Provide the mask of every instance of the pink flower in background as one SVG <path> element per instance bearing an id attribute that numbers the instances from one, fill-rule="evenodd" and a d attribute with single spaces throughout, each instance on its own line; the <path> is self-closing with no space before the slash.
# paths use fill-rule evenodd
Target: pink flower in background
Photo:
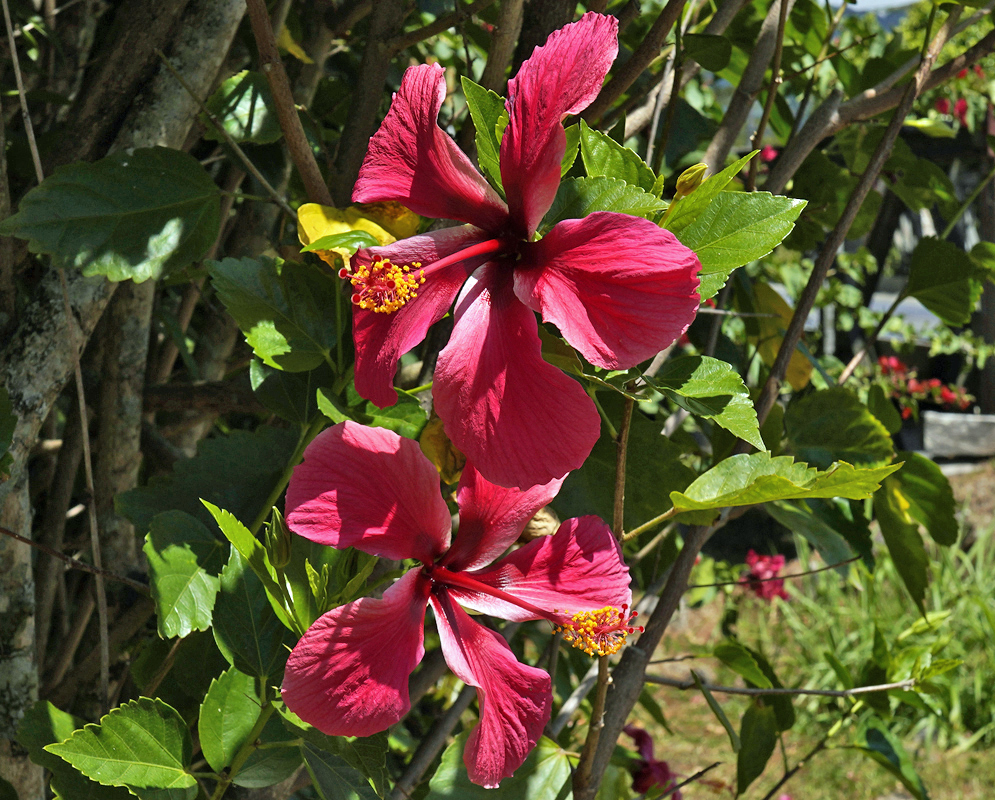
<path id="1" fill-rule="evenodd" d="M 784 599 L 788 599 L 788 595 L 784 587 L 784 579 L 777 579 L 778 574 L 785 565 L 785 558 L 781 554 L 770 556 L 757 554 L 754 550 L 750 549 L 746 557 L 746 563 L 751 572 L 741 581 L 758 596 L 767 600 L 772 600 L 775 596 Z"/>
<path id="2" fill-rule="evenodd" d="M 966 98 L 958 98 L 954 105 L 954 115 L 962 126 L 967 126 L 967 118 L 968 104 Z"/>
<path id="3" fill-rule="evenodd" d="M 778 155 L 778 150 L 770 145 L 766 145 L 760 150 L 759 157 L 763 163 L 769 163 L 776 159 Z"/>
<path id="4" fill-rule="evenodd" d="M 517 539 L 533 515 L 557 494 L 560 479 L 525 491 L 498 487 L 484 480 L 469 462 L 458 486 L 459 532 L 451 542 L 451 516 L 439 489 L 438 473 L 416 443 L 387 430 L 346 422 L 324 431 L 307 448 L 304 462 L 295 469 L 287 492 L 286 519 L 292 531 L 314 542 L 340 548 L 351 547 L 393 560 L 415 559 L 421 563 L 388 588 L 381 599 L 365 597 L 324 614 L 307 631 L 288 658 L 282 689 L 283 702 L 303 719 L 328 735 L 367 736 L 392 726 L 409 711 L 408 678 L 423 656 L 424 619 L 428 603 L 432 604 L 445 659 L 462 682 L 477 687 L 480 720 L 467 741 L 464 758 L 471 781 L 491 788 L 514 772 L 534 746 L 551 714 L 551 682 L 547 672 L 519 663 L 503 638 L 468 615 L 461 606 L 513 621 L 547 619 L 576 647 L 601 654 L 618 651 L 631 631 L 629 576 L 617 543 L 607 526 L 594 516 L 568 520 L 553 535 L 538 538 L 497 560 Z"/>
<path id="5" fill-rule="evenodd" d="M 690 325 L 698 306 L 698 258 L 671 234 L 645 219 L 605 211 L 558 223 L 538 241 L 534 236 L 558 189 L 566 143 L 562 120 L 590 105 L 617 53 L 617 19 L 591 12 L 552 34 L 544 46 L 537 48 L 509 84 L 508 122 L 499 151 L 505 203 L 436 121 L 447 91 L 443 67 L 433 63 L 408 68 L 382 126 L 372 139 L 352 197 L 357 202 L 397 201 L 423 216 L 458 220 L 469 224 L 427 233 L 386 246 L 360 250 L 341 274 L 353 283 L 356 391 L 383 408 L 397 401 L 393 381 L 400 356 L 420 342 L 432 324 L 445 316 L 457 295 L 454 331 L 438 359 L 433 386 L 434 404 L 450 438 L 488 480 L 499 485 L 524 487 L 545 484 L 582 465 L 600 434 L 600 415 L 580 384 L 543 360 L 534 312 L 553 325 L 591 364 L 608 369 L 626 369 L 648 359 L 677 339 Z"/>
<path id="6" fill-rule="evenodd" d="M 949 99 L 945 98 L 938 98 L 935 102 L 935 106 L 936 110 L 945 115 L 950 113 L 951 105 Z"/>
<path id="7" fill-rule="evenodd" d="M 633 791 L 640 793 L 658 792 L 664 792 L 673 788 L 677 784 L 676 775 L 671 771 L 667 762 L 655 759 L 653 739 L 647 731 L 630 724 L 624 727 L 624 732 L 632 738 L 642 759 L 636 762 L 632 786 Z M 678 789 L 668 796 L 676 800 L 682 800 L 682 794 Z"/>

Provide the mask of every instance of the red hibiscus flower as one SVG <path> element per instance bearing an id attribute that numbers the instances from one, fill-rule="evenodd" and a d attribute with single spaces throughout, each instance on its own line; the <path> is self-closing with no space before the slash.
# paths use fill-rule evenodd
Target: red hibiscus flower
<path id="1" fill-rule="evenodd" d="M 741 581 L 758 596 L 767 600 L 771 600 L 776 596 L 788 600 L 788 595 L 784 587 L 784 581 L 776 577 L 785 564 L 785 557 L 781 554 L 770 556 L 757 554 L 754 550 L 750 549 L 746 557 L 746 563 L 750 570 L 749 574 Z"/>
<path id="2" fill-rule="evenodd" d="M 945 98 L 940 98 L 935 101 L 935 106 L 936 110 L 945 115 L 950 113 L 951 105 L 949 99 Z"/>
<path id="3" fill-rule="evenodd" d="M 654 741 L 648 732 L 634 725 L 626 725 L 623 731 L 633 739 L 642 759 L 636 762 L 632 786 L 633 790 L 642 794 L 647 794 L 652 791 L 659 793 L 673 790 L 668 796 L 674 800 L 682 800 L 682 793 L 674 788 L 677 784 L 676 775 L 671 771 L 667 762 L 654 758 Z"/>
<path id="4" fill-rule="evenodd" d="M 778 150 L 774 147 L 770 145 L 766 145 L 760 150 L 759 157 L 763 163 L 769 163 L 776 159 L 778 155 Z"/>
<path id="5" fill-rule="evenodd" d="M 438 359 L 433 388 L 435 406 L 452 441 L 488 480 L 499 485 L 525 487 L 547 483 L 582 465 L 600 434 L 600 415 L 580 384 L 543 360 L 534 312 L 553 325 L 592 364 L 609 369 L 627 369 L 656 354 L 686 331 L 698 308 L 698 258 L 671 234 L 648 220 L 617 213 L 594 213 L 584 219 L 562 221 L 537 241 L 534 236 L 558 189 L 566 140 L 562 120 L 583 110 L 595 97 L 618 50 L 616 18 L 592 13 L 552 34 L 509 82 L 508 121 L 499 152 L 505 203 L 436 122 L 445 94 L 444 70 L 440 65 L 418 65 L 407 70 L 384 123 L 372 140 L 352 197 L 357 202 L 397 201 L 423 216 L 455 219 L 468 224 L 357 252 L 342 274 L 353 283 L 356 391 L 383 408 L 397 401 L 392 384 L 399 357 L 423 339 L 430 325 L 445 316 L 457 296 L 454 331 Z"/>
<path id="6" fill-rule="evenodd" d="M 292 531 L 312 541 L 340 548 L 351 547 L 393 560 L 414 559 L 422 563 L 388 588 L 381 599 L 365 597 L 324 614 L 307 631 L 288 658 L 282 689 L 283 702 L 304 720 L 329 735 L 368 736 L 397 722 L 409 711 L 408 678 L 422 657 L 425 609 L 431 602 L 446 662 L 464 683 L 477 687 L 480 721 L 467 740 L 464 757 L 471 781 L 491 788 L 513 773 L 534 746 L 551 714 L 551 680 L 545 671 L 519 663 L 502 636 L 471 618 L 460 606 L 514 621 L 545 619 L 562 629 L 566 640 L 589 653 L 617 652 L 631 631 L 629 575 L 609 528 L 595 516 L 568 520 L 552 535 L 536 539 L 496 561 L 518 538 L 529 519 L 557 493 L 561 480 L 524 491 L 498 487 L 484 480 L 469 462 L 464 469 L 457 493 L 460 516 L 458 535 L 451 543 L 451 515 L 439 491 L 439 475 L 415 442 L 387 430 L 346 422 L 324 431 L 306 449 L 304 462 L 295 469 L 287 491 L 287 522 Z"/>
<path id="7" fill-rule="evenodd" d="M 958 98 L 954 105 L 954 115 L 962 126 L 967 126 L 967 118 L 968 104 L 966 98 Z"/>

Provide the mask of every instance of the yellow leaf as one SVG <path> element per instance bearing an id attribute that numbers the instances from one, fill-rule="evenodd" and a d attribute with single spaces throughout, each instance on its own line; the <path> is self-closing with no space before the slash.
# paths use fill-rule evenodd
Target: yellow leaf
<path id="1" fill-rule="evenodd" d="M 392 244 L 397 238 L 360 212 L 354 205 L 344 210 L 308 202 L 298 208 L 298 232 L 301 243 L 306 246 L 325 236 L 353 231 L 363 231 L 369 233 L 382 245 Z M 335 248 L 327 251 L 316 251 L 317 255 L 332 267 L 336 267 L 334 254 L 338 255 L 344 263 L 348 263 L 350 256 L 348 250 Z"/>
<path id="2" fill-rule="evenodd" d="M 434 412 L 419 436 L 419 443 L 423 452 L 436 467 L 444 483 L 449 484 L 456 483 L 459 479 L 466 462 L 466 456 L 455 447 L 444 431 L 442 420 Z"/>
<path id="3" fill-rule="evenodd" d="M 756 312 L 763 314 L 775 314 L 775 317 L 757 317 L 759 336 L 754 340 L 761 358 L 768 367 L 772 366 L 783 339 L 783 335 L 793 315 L 793 308 L 772 288 L 768 284 L 757 283 L 753 285 Z M 791 356 L 786 373 L 786 378 L 793 389 L 797 391 L 803 388 L 809 383 L 813 369 L 811 362 L 796 349 Z"/>
<path id="4" fill-rule="evenodd" d="M 277 46 L 281 49 L 292 55 L 304 64 L 313 64 L 314 62 L 306 53 L 300 45 L 294 40 L 286 26 L 283 26 L 277 38 Z"/>
<path id="5" fill-rule="evenodd" d="M 417 233 L 421 224 L 421 217 L 399 203 L 390 201 L 376 203 L 360 204 L 353 207 L 358 209 L 367 217 L 378 224 L 397 239 L 409 238 Z"/>

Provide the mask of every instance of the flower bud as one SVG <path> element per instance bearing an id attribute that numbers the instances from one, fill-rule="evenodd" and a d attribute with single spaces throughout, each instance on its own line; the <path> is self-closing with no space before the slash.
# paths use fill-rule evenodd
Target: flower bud
<path id="1" fill-rule="evenodd" d="M 708 168 L 706 164 L 702 163 L 698 163 L 687 169 L 679 176 L 676 186 L 675 201 L 694 192 L 703 181 L 704 175 Z"/>
<path id="2" fill-rule="evenodd" d="M 274 506 L 270 524 L 266 529 L 265 540 L 265 546 L 270 562 L 276 569 L 281 569 L 289 563 L 291 556 L 291 533 L 281 513 Z"/>

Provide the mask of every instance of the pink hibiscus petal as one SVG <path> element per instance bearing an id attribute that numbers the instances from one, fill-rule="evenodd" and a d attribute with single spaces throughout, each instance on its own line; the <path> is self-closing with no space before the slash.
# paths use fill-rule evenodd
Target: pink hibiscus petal
<path id="1" fill-rule="evenodd" d="M 469 461 L 464 468 L 458 489 L 457 500 L 460 512 L 458 532 L 452 546 L 439 564 L 453 571 L 474 569 L 489 564 L 515 542 L 535 513 L 554 499 L 564 479 L 555 479 L 544 485 L 539 485 L 526 490 L 496 486 L 485 480 Z"/>
<path id="2" fill-rule="evenodd" d="M 657 354 L 685 332 L 695 317 L 699 304 L 698 257 L 671 234 L 646 219 L 599 211 L 581 220 L 567 220 L 558 224 L 538 242 L 528 245 L 515 274 L 515 292 L 522 301 L 541 314 L 543 319 L 556 325 L 568 342 L 591 363 L 609 369 L 627 369 Z"/>
<path id="3" fill-rule="evenodd" d="M 353 202 L 396 201 L 423 216 L 459 220 L 492 230 L 498 230 L 508 218 L 506 206 L 457 145 L 438 125 L 438 115 L 447 93 L 443 67 L 437 63 L 408 67 L 381 127 L 371 140 L 353 192 Z"/>
<path id="4" fill-rule="evenodd" d="M 511 776 L 535 745 L 550 717 L 551 705 L 551 679 L 545 671 L 519 663 L 505 640 L 498 634 L 474 621 L 443 592 L 432 594 L 431 601 L 435 612 L 444 656 L 452 671 L 466 684 L 477 687 L 480 721 L 470 734 L 464 750 L 464 760 L 471 782 L 490 788 L 496 787 L 503 778 Z"/>
<path id="5" fill-rule="evenodd" d="M 529 487 L 546 484 L 581 466 L 600 434 L 600 417 L 580 385 L 542 359 L 535 317 L 514 295 L 511 276 L 502 265 L 487 264 L 473 276 L 456 307 L 456 324 L 447 346 L 439 355 L 433 390 L 434 404 L 450 438 L 489 482 L 502 486 Z"/>
<path id="6" fill-rule="evenodd" d="M 558 612 L 568 617 L 578 612 L 596 610 L 609 606 L 619 609 L 624 605 L 631 606 L 629 570 L 622 559 L 620 547 L 606 524 L 596 516 L 565 520 L 554 535 L 535 539 L 489 567 L 467 574 L 472 578 L 550 612 Z M 500 598 L 456 588 L 449 588 L 453 597 L 468 608 L 508 620 L 521 621 L 537 619 L 536 615 Z"/>
<path id="7" fill-rule="evenodd" d="M 420 263 L 427 273 L 425 283 L 418 287 L 417 296 L 393 313 L 381 313 L 354 307 L 353 330 L 356 349 L 355 385 L 359 394 L 383 408 L 397 403 L 397 394 L 393 384 L 398 362 L 402 355 L 423 340 L 429 327 L 447 313 L 462 284 L 483 259 L 476 258 L 450 265 L 439 270 L 432 270 L 431 265 L 486 238 L 486 234 L 472 226 L 457 226 L 405 239 L 388 246 L 360 250 L 353 259 L 353 268 L 370 263 L 376 259 L 388 259 L 398 266 Z"/>
<path id="8" fill-rule="evenodd" d="M 318 543 L 340 548 L 352 546 L 365 552 L 397 560 L 414 558 L 429 564 L 448 549 L 451 528 L 451 516 L 440 494 L 438 472 L 421 451 L 418 443 L 381 428 L 371 428 L 347 420 L 319 434 L 305 450 L 303 463 L 294 469 L 287 492 L 286 504 L 288 525 L 296 533 Z"/>
<path id="9" fill-rule="evenodd" d="M 618 51 L 616 18 L 591 12 L 550 35 L 544 46 L 537 47 L 508 86 L 509 97 L 506 103 L 509 120 L 501 145 L 500 163 L 502 179 L 511 217 L 520 228 L 522 238 L 531 238 L 543 216 L 551 205 L 560 181 L 561 164 L 566 143 L 562 122 L 567 115 L 579 113 L 594 100 Z"/>
<path id="10" fill-rule="evenodd" d="M 326 613 L 313 624 L 297 644 L 288 659 L 281 692 L 286 705 L 305 721 L 327 734 L 337 736 L 368 736 L 385 729 L 403 717 L 409 709 L 408 678 L 423 656 L 424 615 L 432 584 L 417 570 L 408 573 L 389 588 L 380 599 L 366 597 Z"/>

